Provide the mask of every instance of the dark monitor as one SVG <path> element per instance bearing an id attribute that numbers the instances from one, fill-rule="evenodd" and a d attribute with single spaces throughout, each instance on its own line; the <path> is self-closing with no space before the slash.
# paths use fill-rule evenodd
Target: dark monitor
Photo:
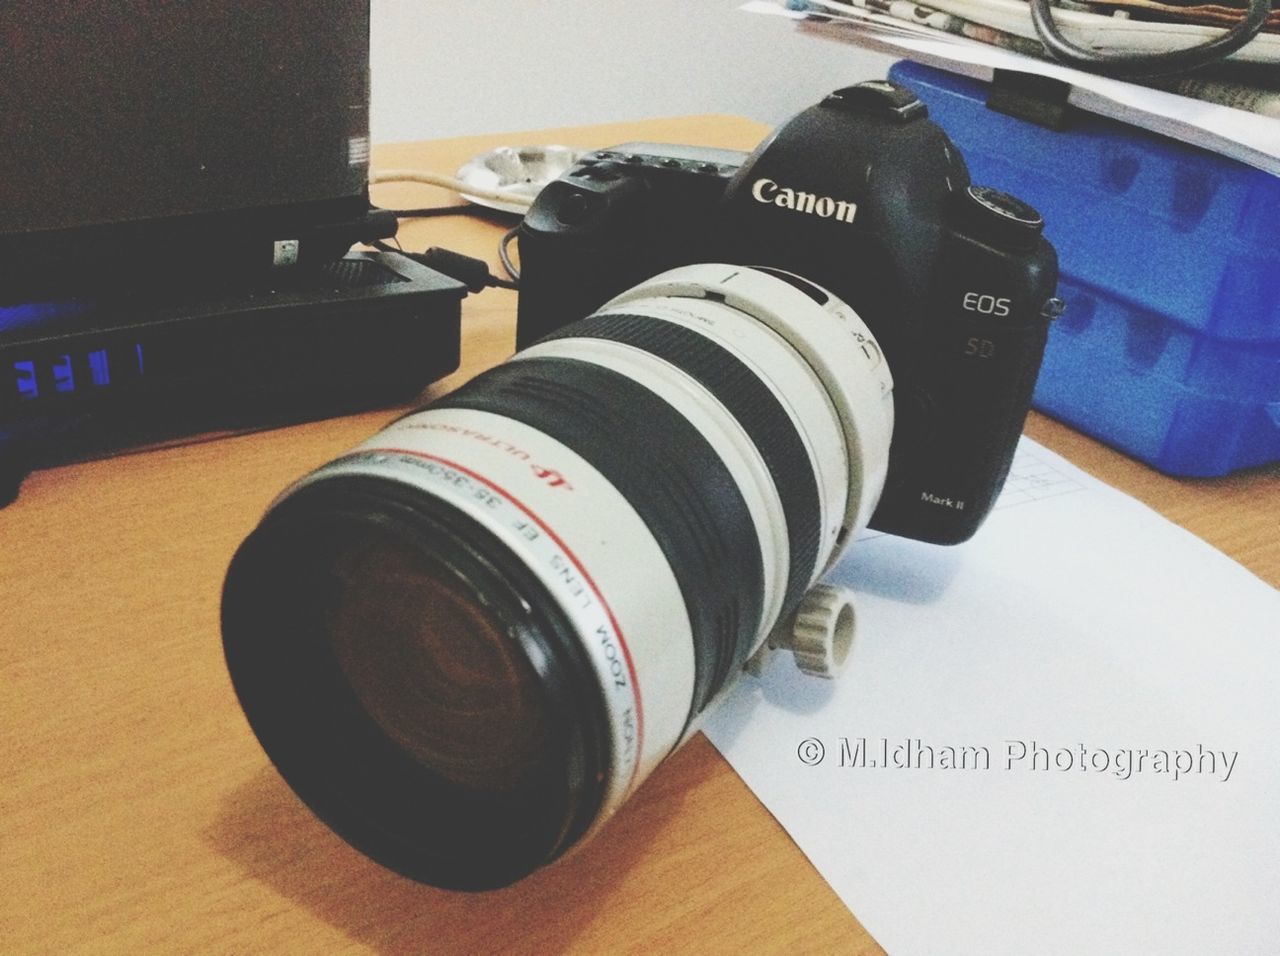
<path id="1" fill-rule="evenodd" d="M 156 277 L 222 276 L 339 257 L 355 242 L 387 237 L 396 231 L 393 219 L 369 207 L 367 188 L 369 148 L 369 3 L 353 0 L 113 0 L 108 2 L 13 0 L 0 4 L 0 303 L 92 285 Z"/>

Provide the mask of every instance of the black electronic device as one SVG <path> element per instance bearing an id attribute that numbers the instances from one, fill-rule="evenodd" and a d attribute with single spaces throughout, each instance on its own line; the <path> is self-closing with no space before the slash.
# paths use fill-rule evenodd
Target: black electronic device
<path id="1" fill-rule="evenodd" d="M 0 504 L 12 500 L 24 475 L 31 469 L 204 432 L 248 429 L 343 414 L 411 400 L 429 383 L 458 368 L 460 351 L 460 303 L 466 292 L 464 285 L 396 253 L 353 253 L 336 261 L 252 280 L 236 279 L 175 296 L 161 282 L 143 291 L 113 290 L 98 297 L 0 307 Z"/>
<path id="2" fill-rule="evenodd" d="M 574 319 L 585 316 L 614 294 L 668 268 L 713 259 L 714 214 L 728 184 L 747 156 L 743 152 L 694 146 L 631 142 L 591 153 L 542 191 L 520 225 L 521 292 L 518 304 L 517 346 L 523 348 Z"/>
<path id="3" fill-rule="evenodd" d="M 871 527 L 935 543 L 963 542 L 979 528 L 1003 485 L 1025 419 L 1051 319 L 1056 315 L 1057 260 L 1036 210 L 994 189 L 971 185 L 964 159 L 910 89 L 885 81 L 871 81 L 835 92 L 781 126 L 744 160 L 702 165 L 684 161 L 691 147 L 622 147 L 595 155 L 540 194 L 519 229 L 522 270 L 518 338 L 521 348 L 593 310 L 640 279 L 676 265 L 715 260 L 786 269 L 822 286 L 853 307 L 878 339 L 895 380 L 895 425 L 886 486 Z"/>
<path id="4" fill-rule="evenodd" d="M 12 0 L 0 9 L 0 304 L 20 304 L 38 296 L 65 296 L 70 290 L 131 282 L 187 284 L 195 277 L 237 274 L 340 258 L 352 245 L 394 235 L 395 218 L 370 207 L 367 188 L 369 159 L 369 3 L 352 0 L 196 0 L 176 4 L 161 0 L 73 4 Z"/>

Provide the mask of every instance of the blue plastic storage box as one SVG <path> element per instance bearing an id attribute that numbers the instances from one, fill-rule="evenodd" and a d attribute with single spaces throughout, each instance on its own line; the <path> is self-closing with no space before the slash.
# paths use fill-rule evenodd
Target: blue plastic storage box
<path id="1" fill-rule="evenodd" d="M 892 67 L 891 78 L 913 88 L 966 157 L 974 181 L 1009 192 L 1037 206 L 1046 220 L 1046 234 L 1058 250 L 1061 269 L 1059 292 L 1068 308 L 1052 329 L 1034 399 L 1035 406 L 1166 472 L 1186 476 L 1211 476 L 1280 459 L 1280 178 L 1213 153 L 1098 116 L 1077 111 L 1065 132 L 1056 132 L 986 108 L 987 84 L 905 61 Z"/>

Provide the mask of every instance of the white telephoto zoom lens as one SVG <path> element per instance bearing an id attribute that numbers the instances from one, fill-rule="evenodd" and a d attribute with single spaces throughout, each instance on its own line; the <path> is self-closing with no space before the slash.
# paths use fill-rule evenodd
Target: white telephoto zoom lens
<path id="1" fill-rule="evenodd" d="M 875 339 L 850 307 L 802 278 L 773 270 L 706 264 L 675 269 L 639 285 L 422 410 L 401 418 L 357 448 L 305 477 L 281 496 L 233 560 L 224 592 L 222 631 L 233 682 L 254 731 L 288 782 L 322 819 L 368 855 L 411 877 L 442 886 L 475 889 L 506 885 L 560 856 L 600 827 L 658 764 L 693 733 L 710 704 L 868 521 L 883 488 L 893 423 L 892 378 Z"/>

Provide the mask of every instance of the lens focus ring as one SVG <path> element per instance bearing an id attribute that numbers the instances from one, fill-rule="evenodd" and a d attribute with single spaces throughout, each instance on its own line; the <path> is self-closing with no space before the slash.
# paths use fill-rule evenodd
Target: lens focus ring
<path id="1" fill-rule="evenodd" d="M 694 635 L 696 671 L 690 719 L 701 711 L 748 656 L 761 625 L 763 594 L 763 561 L 750 513 L 733 477 L 705 438 L 674 408 L 645 387 L 610 369 L 571 358 L 527 358 L 494 368 L 434 404 L 433 408 L 464 408 L 501 415 L 537 429 L 586 459 L 626 498 L 652 532 L 680 585 Z M 637 581 L 643 580 L 644 569 L 637 568 Z M 661 458 L 646 452 L 661 449 Z"/>
<path id="2" fill-rule="evenodd" d="M 731 352 L 692 329 L 649 316 L 621 313 L 595 314 L 539 341 L 546 342 L 568 338 L 596 338 L 633 346 L 671 363 L 711 392 L 745 430 L 766 464 L 785 514 L 789 553 L 789 570 L 784 602 L 784 615 L 797 606 L 814 573 L 820 542 L 820 516 L 817 480 L 802 441 L 783 406 L 754 372 Z"/>

